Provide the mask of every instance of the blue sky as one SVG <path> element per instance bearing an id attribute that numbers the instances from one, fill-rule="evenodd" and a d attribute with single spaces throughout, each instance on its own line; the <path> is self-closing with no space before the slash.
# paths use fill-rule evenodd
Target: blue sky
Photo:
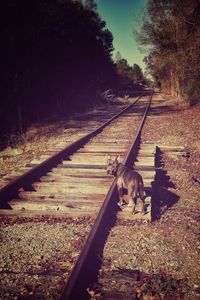
<path id="1" fill-rule="evenodd" d="M 131 66 L 135 63 L 139 64 L 144 70 L 144 65 L 143 61 L 144 55 L 138 50 L 138 46 L 136 42 L 132 33 L 133 28 L 137 28 L 138 21 L 141 14 L 142 9 L 146 6 L 147 0 L 95 0 L 97 4 L 97 9 L 100 15 L 105 22 L 106 20 L 107 27 L 112 33 L 114 38 L 113 43 L 115 49 L 114 52 L 114 58 L 117 51 L 120 51 L 122 57 L 126 59 Z"/>

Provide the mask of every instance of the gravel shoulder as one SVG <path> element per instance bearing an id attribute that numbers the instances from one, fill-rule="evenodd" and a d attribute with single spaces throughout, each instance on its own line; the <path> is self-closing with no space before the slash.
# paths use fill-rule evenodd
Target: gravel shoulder
<path id="1" fill-rule="evenodd" d="M 186 295 L 185 299 L 200 299 L 200 264 L 199 260 L 200 248 L 200 157 L 200 124 L 199 120 L 200 110 L 200 105 L 185 110 L 173 105 L 173 99 L 165 95 L 166 100 L 163 104 L 170 109 L 164 109 L 162 114 L 155 117 L 149 117 L 146 124 L 146 128 L 142 137 L 143 142 L 153 142 L 160 145 L 184 146 L 186 155 L 180 156 L 174 156 L 167 152 L 163 151 L 162 155 L 163 165 L 163 169 L 168 177 L 168 185 L 164 192 L 170 195 L 168 199 L 174 201 L 172 205 L 168 205 L 162 212 L 159 220 L 152 225 L 152 232 L 159 235 L 165 246 L 166 251 L 172 254 L 172 260 L 167 260 L 164 266 L 171 269 L 175 277 L 180 278 L 185 282 Z M 159 251 L 160 255 L 156 254 L 156 264 L 161 256 L 162 259 L 162 251 Z M 162 93 L 155 96 L 155 101 L 161 97 L 162 99 Z M 172 102 L 172 109 L 169 108 Z"/>
<path id="2" fill-rule="evenodd" d="M 0 261 L 0 299 L 4 299 L 8 300 L 13 299 L 56 299 L 61 292 L 65 281 L 66 281 L 77 259 L 92 225 L 94 221 L 90 218 L 64 219 L 43 218 L 41 217 L 33 220 L 13 217 L 9 218 L 1 219 L 1 229 L 0 238 L 1 242 Z"/>

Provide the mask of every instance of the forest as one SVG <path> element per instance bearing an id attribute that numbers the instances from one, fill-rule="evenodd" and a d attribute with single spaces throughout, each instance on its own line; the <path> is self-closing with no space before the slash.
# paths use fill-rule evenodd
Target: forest
<path id="1" fill-rule="evenodd" d="M 84 110 L 101 101 L 100 95 L 109 88 L 117 92 L 121 86 L 133 83 L 147 83 L 140 66 L 136 64 L 129 66 L 128 62 L 117 52 L 115 59 L 112 59 L 113 47 L 113 35 L 106 27 L 105 21 L 101 19 L 94 0 L 2 0 L 0 14 L 1 19 L 0 28 L 0 79 L 1 83 L 0 136 L 13 132 L 22 133 L 27 127 L 35 122 L 61 119 L 75 112 Z M 200 91 L 200 0 L 149 0 L 142 21 L 141 30 L 135 33 L 139 45 L 147 50 L 146 62 L 148 73 L 154 81 L 154 85 L 191 104 L 198 102 Z"/>
<path id="2" fill-rule="evenodd" d="M 1 89 L 1 97 L 0 124 L 1 132 L 16 130 L 21 131 L 31 122 L 40 121 L 49 117 L 63 117 L 72 112 L 87 107 L 94 101 L 98 91 L 105 90 L 107 86 L 113 86 L 116 76 L 111 58 L 112 47 L 112 34 L 105 27 L 105 23 L 101 19 L 96 11 L 93 1 L 86 1 L 82 3 L 78 1 L 20 0 L 3 0 L 1 6 L 1 16 L 0 41 L 1 45 L 0 52 L 1 67 L 0 71 Z"/>
<path id="3" fill-rule="evenodd" d="M 113 37 L 111 32 L 106 28 L 106 24 L 98 14 L 96 5 L 93 0 L 20 0 L 2 0 L 0 15 L 1 19 L 0 32 L 0 61 L 1 67 L 0 71 L 1 89 L 0 135 L 11 132 L 17 132 L 22 133 L 30 124 L 50 119 L 62 119 L 74 112 L 85 110 L 99 101 L 99 95 L 107 89 L 117 89 L 120 82 L 120 77 L 124 77 L 124 69 L 115 67 L 122 59 L 121 57 L 115 65 L 111 57 L 113 49 Z M 126 67 L 131 70 L 127 63 Z"/>
<path id="4" fill-rule="evenodd" d="M 149 72 L 153 79 L 156 86 L 160 87 L 164 90 L 171 93 L 174 97 L 182 98 L 190 104 L 199 103 L 200 95 L 200 11 L 200 0 L 149 0 L 147 4 L 147 8 L 143 16 L 141 30 L 135 33 L 139 45 L 149 50 L 145 59 Z"/>

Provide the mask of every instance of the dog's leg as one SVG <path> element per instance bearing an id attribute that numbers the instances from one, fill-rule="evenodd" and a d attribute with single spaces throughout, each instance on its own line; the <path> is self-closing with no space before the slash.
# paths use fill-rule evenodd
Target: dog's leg
<path id="1" fill-rule="evenodd" d="M 128 192 L 129 198 L 129 202 L 128 207 L 133 207 L 132 212 L 133 213 L 135 213 L 135 211 L 137 200 L 137 192 L 135 190 L 131 189 L 129 189 Z"/>
<path id="2" fill-rule="evenodd" d="M 118 187 L 119 200 L 118 205 L 121 206 L 123 205 L 123 187 Z"/>
<path id="3" fill-rule="evenodd" d="M 144 186 L 142 178 L 141 179 L 139 183 L 139 191 L 138 189 L 140 200 L 141 198 L 141 214 L 145 214 L 145 199 Z"/>
<path id="4" fill-rule="evenodd" d="M 130 213 L 135 214 L 136 212 L 137 197 L 137 194 L 134 190 L 129 196 L 129 202 L 128 206 L 130 207 L 134 207 L 132 208 L 132 212 Z"/>
<path id="5" fill-rule="evenodd" d="M 133 200 L 134 203 L 132 211 L 132 214 L 135 214 L 136 212 L 135 208 L 136 208 L 137 201 L 137 197 L 136 196 Z"/>

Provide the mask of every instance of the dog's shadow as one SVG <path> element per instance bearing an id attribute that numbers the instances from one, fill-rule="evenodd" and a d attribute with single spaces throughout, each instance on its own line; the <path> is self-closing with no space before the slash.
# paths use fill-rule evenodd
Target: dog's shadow
<path id="1" fill-rule="evenodd" d="M 157 147 L 156 154 L 155 164 L 156 168 L 156 173 L 154 182 L 152 184 L 152 192 L 152 219 L 154 220 L 159 219 L 164 212 L 171 207 L 179 200 L 179 196 L 178 196 L 173 192 L 168 189 L 174 189 L 175 191 L 175 186 L 171 180 L 170 176 L 167 175 L 167 171 L 163 169 L 164 165 L 162 157 L 163 152 Z"/>

